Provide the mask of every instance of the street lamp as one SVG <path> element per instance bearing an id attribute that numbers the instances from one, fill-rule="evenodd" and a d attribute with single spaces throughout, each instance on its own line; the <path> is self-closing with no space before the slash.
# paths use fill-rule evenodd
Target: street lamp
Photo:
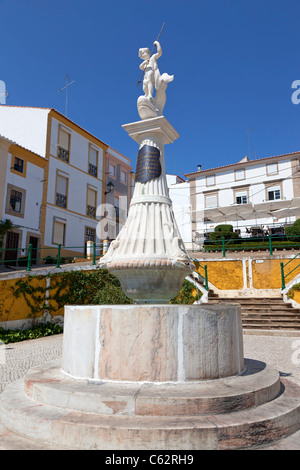
<path id="1" fill-rule="evenodd" d="M 114 185 L 111 181 L 107 184 L 107 189 L 109 190 L 105 192 L 105 195 L 111 193 L 114 189 Z"/>

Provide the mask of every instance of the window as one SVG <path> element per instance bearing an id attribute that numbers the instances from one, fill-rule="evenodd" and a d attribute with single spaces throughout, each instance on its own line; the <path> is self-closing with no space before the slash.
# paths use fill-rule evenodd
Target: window
<path id="1" fill-rule="evenodd" d="M 60 207 L 65 208 L 67 207 L 67 194 L 68 180 L 67 178 L 63 176 L 58 174 L 57 176 L 56 187 L 56 205 Z"/>
<path id="2" fill-rule="evenodd" d="M 70 134 L 63 129 L 61 127 L 59 130 L 58 153 L 58 158 L 66 162 L 69 162 L 69 158 L 70 140 Z"/>
<path id="3" fill-rule="evenodd" d="M 217 195 L 206 195 L 205 198 L 205 208 L 214 208 L 218 206 Z"/>
<path id="4" fill-rule="evenodd" d="M 281 199 L 281 191 L 279 186 L 275 187 L 269 187 L 267 190 L 268 196 L 268 201 L 275 200 Z"/>
<path id="5" fill-rule="evenodd" d="M 9 208 L 10 210 L 16 212 L 21 213 L 22 205 L 22 193 L 18 191 L 12 189 L 10 193 L 10 197 Z"/>
<path id="6" fill-rule="evenodd" d="M 96 217 L 96 208 L 97 192 L 94 190 L 88 187 L 87 194 L 87 216 L 94 218 Z"/>
<path id="7" fill-rule="evenodd" d="M 109 173 L 111 177 L 115 177 L 115 166 L 111 164 L 109 166 Z"/>
<path id="8" fill-rule="evenodd" d="M 17 157 L 14 157 L 14 170 L 20 172 L 20 173 L 24 173 L 24 160 L 21 159 Z"/>
<path id="9" fill-rule="evenodd" d="M 26 190 L 22 188 L 17 187 L 9 184 L 7 186 L 7 191 L 5 208 L 5 212 L 14 216 L 24 218 L 25 208 Z"/>
<path id="10" fill-rule="evenodd" d="M 126 172 L 121 170 L 121 173 L 120 178 L 122 183 L 126 183 Z"/>
<path id="11" fill-rule="evenodd" d="M 91 146 L 90 145 L 89 152 L 89 174 L 91 174 L 93 176 L 97 177 L 98 158 L 98 151 L 94 148 Z"/>
<path id="12" fill-rule="evenodd" d="M 235 200 L 236 204 L 247 204 L 248 200 L 247 201 L 248 197 L 247 199 L 247 193 L 243 192 L 237 192 L 235 195 Z"/>
<path id="13" fill-rule="evenodd" d="M 94 228 L 86 227 L 85 228 L 85 244 L 88 240 L 89 241 L 95 242 L 96 240 L 96 230 Z"/>
<path id="14" fill-rule="evenodd" d="M 207 176 L 206 179 L 206 185 L 209 186 L 215 185 L 215 175 L 210 175 L 212 176 Z"/>
<path id="15" fill-rule="evenodd" d="M 115 197 L 114 198 L 114 205 L 116 216 L 117 222 L 119 218 L 119 210 L 120 212 L 119 203 L 119 197 L 117 196 Z"/>
<path id="16" fill-rule="evenodd" d="M 235 171 L 235 180 L 237 181 L 245 179 L 245 169 L 240 169 Z"/>
<path id="17" fill-rule="evenodd" d="M 268 164 L 267 167 L 267 175 L 273 175 L 278 173 L 278 167 L 277 163 L 271 163 L 273 164 Z"/>
<path id="18" fill-rule="evenodd" d="M 56 219 L 54 219 L 53 222 L 53 230 L 52 243 L 55 244 L 60 244 L 64 245 L 65 241 L 65 237 L 66 225 L 63 221 Z"/>

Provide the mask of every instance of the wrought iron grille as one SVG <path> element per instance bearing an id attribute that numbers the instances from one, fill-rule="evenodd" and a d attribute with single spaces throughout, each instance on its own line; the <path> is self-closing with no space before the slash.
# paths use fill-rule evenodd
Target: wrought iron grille
<path id="1" fill-rule="evenodd" d="M 91 217 L 95 218 L 96 216 L 96 208 L 92 206 L 88 205 L 87 206 L 87 214 L 90 218 Z"/>
<path id="2" fill-rule="evenodd" d="M 93 165 L 94 164 L 89 163 L 89 174 L 91 174 L 93 176 L 97 177 L 97 166 Z"/>
<path id="3" fill-rule="evenodd" d="M 64 161 L 67 162 L 69 162 L 69 151 L 59 146 L 58 147 L 58 157 Z"/>
<path id="4" fill-rule="evenodd" d="M 67 196 L 57 193 L 56 196 L 56 205 L 61 207 L 66 208 L 67 202 Z"/>
<path id="5" fill-rule="evenodd" d="M 90 241 L 96 241 L 96 230 L 88 227 L 86 227 L 85 234 L 85 242 Z"/>

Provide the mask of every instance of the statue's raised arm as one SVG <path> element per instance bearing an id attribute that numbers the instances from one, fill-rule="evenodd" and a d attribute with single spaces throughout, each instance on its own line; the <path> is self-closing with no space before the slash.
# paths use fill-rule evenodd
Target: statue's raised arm
<path id="1" fill-rule="evenodd" d="M 157 47 L 157 51 L 156 54 L 154 54 L 156 58 L 156 61 L 160 56 L 161 58 L 162 53 L 162 49 L 160 44 L 157 40 L 156 42 L 155 40 L 154 45 L 155 46 Z"/>
<path id="2" fill-rule="evenodd" d="M 162 49 L 159 42 L 155 41 L 153 46 L 156 46 L 157 52 L 151 55 L 151 54 L 148 48 L 139 48 L 139 56 L 143 61 L 140 65 L 140 69 L 144 71 L 143 87 L 144 95 L 138 98 L 138 111 L 141 118 L 145 119 L 162 115 L 162 114 L 166 99 L 166 95 L 165 91 L 168 83 L 174 79 L 173 75 L 171 76 L 166 73 L 161 75 L 156 61 L 162 56 Z M 156 91 L 155 99 L 153 96 L 154 88 Z"/>

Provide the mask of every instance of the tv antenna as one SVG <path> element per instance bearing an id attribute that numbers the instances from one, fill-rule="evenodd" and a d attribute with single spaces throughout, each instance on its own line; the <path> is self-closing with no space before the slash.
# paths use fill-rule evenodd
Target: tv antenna
<path id="1" fill-rule="evenodd" d="M 59 93 L 63 91 L 64 90 L 66 90 L 66 103 L 65 116 L 67 117 L 68 100 L 68 87 L 76 81 L 74 79 L 73 81 L 69 83 L 69 76 L 67 73 L 66 78 L 66 86 L 58 90 Z"/>
<path id="2" fill-rule="evenodd" d="M 6 85 L 4 81 L 0 80 L 0 105 L 5 105 L 6 103 L 6 99 L 8 96 L 8 92 L 6 90 Z"/>
<path id="3" fill-rule="evenodd" d="M 247 129 L 248 139 L 248 144 L 249 156 L 249 160 L 251 160 L 250 149 L 250 131 L 255 131 L 255 129 Z"/>
<path id="4" fill-rule="evenodd" d="M 158 36 L 156 41 L 159 41 L 161 35 L 166 23 L 164 22 L 160 32 Z M 140 79 L 137 83 L 137 86 L 139 86 L 143 78 L 143 76 L 145 72 L 144 70 L 143 72 Z M 155 46 L 153 46 L 153 48 L 151 52 L 150 57 L 152 56 L 155 48 Z"/>

